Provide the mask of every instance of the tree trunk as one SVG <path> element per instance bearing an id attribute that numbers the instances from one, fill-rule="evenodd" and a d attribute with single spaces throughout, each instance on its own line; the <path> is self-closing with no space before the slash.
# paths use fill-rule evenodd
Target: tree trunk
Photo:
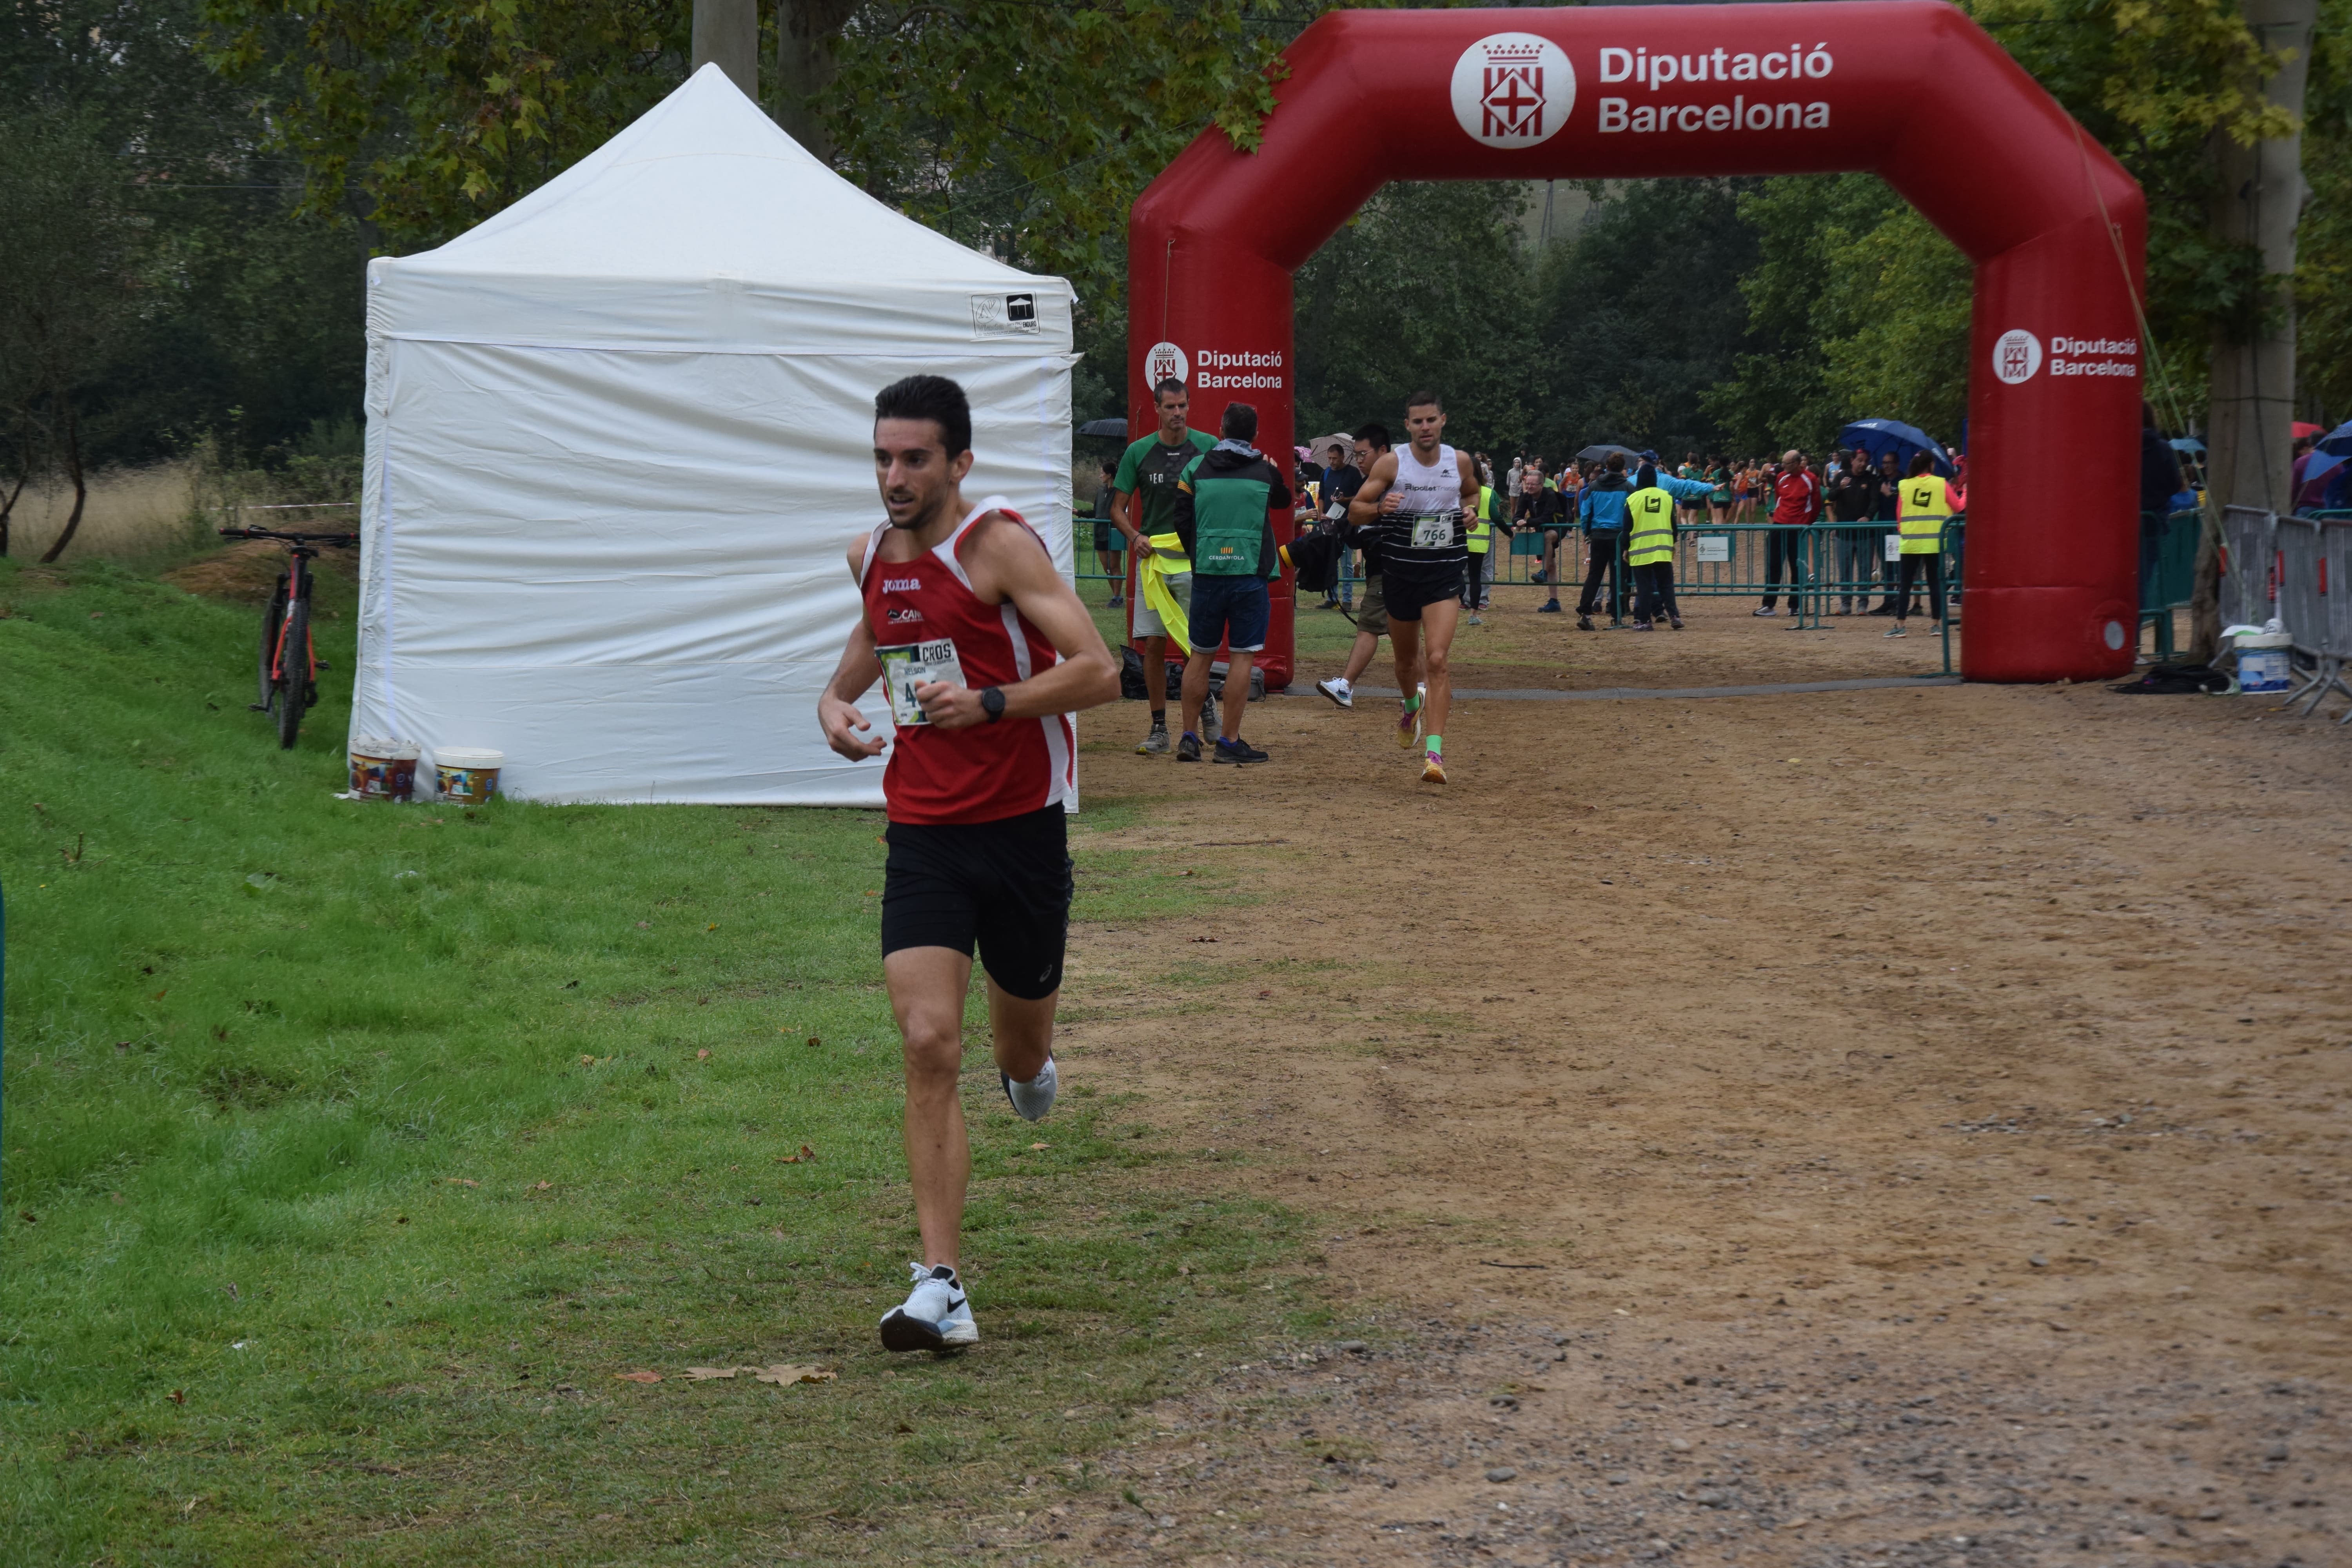
<path id="1" fill-rule="evenodd" d="M 732 82 L 755 103 L 759 101 L 758 0 L 693 0 L 691 70 L 698 70 L 707 63 L 717 63 Z"/>
<path id="2" fill-rule="evenodd" d="M 40 559 L 41 565 L 56 563 L 74 536 L 83 517 L 87 497 L 87 483 L 79 445 L 79 427 L 77 411 L 68 403 L 64 411 L 64 458 L 68 476 L 74 486 L 74 503 L 66 526 Z"/>
<path id="3" fill-rule="evenodd" d="M 2259 255 L 2261 277 L 2253 300 L 2215 328 L 2211 349 L 2207 527 L 2200 547 L 2191 615 L 2190 658 L 2206 663 L 2219 654 L 2219 560 L 2212 520 L 2226 504 L 2284 511 L 2290 504 L 2295 338 L 2293 283 L 2297 221 L 2308 191 L 2300 174 L 2300 134 L 2243 145 L 2223 131 L 2212 142 L 2217 178 L 2209 213 L 2210 231 L 2224 247 L 2250 248 Z M 2242 0 L 2242 12 L 2260 46 L 2289 54 L 2282 68 L 2249 88 L 2301 119 L 2317 0 Z"/>
<path id="4" fill-rule="evenodd" d="M 21 470 L 18 478 L 4 503 L 0 503 L 0 559 L 8 556 L 11 549 L 11 531 L 13 510 L 27 484 L 28 473 Z"/>
<path id="5" fill-rule="evenodd" d="M 779 0 L 776 118 L 782 129 L 819 159 L 831 163 L 837 150 L 819 111 L 819 101 L 835 76 L 834 41 L 856 8 L 856 0 Z"/>

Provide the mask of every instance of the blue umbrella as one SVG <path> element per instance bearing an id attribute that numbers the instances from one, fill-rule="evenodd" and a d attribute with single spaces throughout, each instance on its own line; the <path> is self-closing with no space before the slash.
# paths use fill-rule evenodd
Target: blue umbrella
<path id="1" fill-rule="evenodd" d="M 1076 430 L 1076 435 L 1090 437 L 1105 437 L 1125 439 L 1128 434 L 1127 421 L 1122 418 L 1099 418 L 1081 424 Z"/>
<path id="2" fill-rule="evenodd" d="M 2171 438 L 2168 444 L 2173 450 L 2186 454 L 2193 453 L 2201 456 L 2208 450 L 2204 442 L 2193 437 Z"/>
<path id="3" fill-rule="evenodd" d="M 1872 418 L 1854 421 L 1844 427 L 1839 437 L 1840 446 L 1863 448 L 1875 463 L 1890 451 L 1895 454 L 1899 468 L 1907 471 L 1912 456 L 1925 451 L 1932 459 L 1933 471 L 1943 478 L 1955 478 L 1956 471 L 1939 444 L 1918 428 L 1891 420 Z"/>
<path id="4" fill-rule="evenodd" d="M 2315 442 L 2312 457 L 2304 472 L 2303 482 L 2306 484 L 2332 471 L 2352 458 L 2352 421 L 2348 421 Z"/>

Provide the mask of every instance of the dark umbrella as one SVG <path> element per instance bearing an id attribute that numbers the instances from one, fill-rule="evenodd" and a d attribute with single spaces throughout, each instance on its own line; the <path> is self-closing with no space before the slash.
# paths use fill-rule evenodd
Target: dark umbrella
<path id="1" fill-rule="evenodd" d="M 1100 418 L 1087 422 L 1077 427 L 1076 434 L 1085 437 L 1105 437 L 1124 439 L 1128 434 L 1127 421 L 1119 418 Z"/>
<path id="2" fill-rule="evenodd" d="M 2352 421 L 2348 421 L 2318 440 L 2303 476 L 2303 483 L 2307 484 L 2333 471 L 2352 458 Z"/>
<path id="3" fill-rule="evenodd" d="M 1918 428 L 1890 420 L 1872 418 L 1852 422 L 1839 434 L 1840 446 L 1863 448 L 1874 463 L 1890 451 L 1895 455 L 1899 468 L 1906 472 L 1913 456 L 1923 451 L 1931 458 L 1933 471 L 1943 478 L 1954 478 L 1956 473 L 1941 445 Z"/>
<path id="4" fill-rule="evenodd" d="M 1630 465 L 1643 460 L 1642 454 L 1622 446 L 1612 444 L 1597 444 L 1585 448 L 1576 454 L 1577 460 L 1604 462 L 1611 455 L 1622 455 Z"/>

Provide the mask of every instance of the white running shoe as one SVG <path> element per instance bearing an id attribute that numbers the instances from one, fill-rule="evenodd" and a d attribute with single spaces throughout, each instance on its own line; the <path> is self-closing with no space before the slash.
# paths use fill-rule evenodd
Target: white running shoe
<path id="1" fill-rule="evenodd" d="M 1055 1062 L 1050 1056 L 1034 1079 L 1024 1082 L 1012 1079 L 1001 1071 L 1000 1079 L 1013 1107 L 1023 1119 L 1033 1123 L 1041 1121 L 1052 1108 L 1057 1092 L 1057 1075 Z"/>
<path id="2" fill-rule="evenodd" d="M 1350 684 L 1343 678 L 1334 678 L 1316 682 L 1316 689 L 1343 710 L 1352 709 L 1352 689 Z"/>
<path id="3" fill-rule="evenodd" d="M 935 1351 L 978 1342 L 980 1334 L 955 1268 L 945 1264 L 928 1268 L 919 1263 L 910 1263 L 914 1287 L 906 1301 L 880 1320 L 880 1337 L 885 1349 L 895 1352 Z"/>

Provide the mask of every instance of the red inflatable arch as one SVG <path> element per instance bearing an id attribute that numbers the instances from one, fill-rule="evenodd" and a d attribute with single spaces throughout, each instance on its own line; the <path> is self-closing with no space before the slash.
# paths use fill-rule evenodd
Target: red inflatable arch
<path id="1" fill-rule="evenodd" d="M 1139 431 L 1151 428 L 1150 384 L 1172 365 L 1190 384 L 1204 426 L 1234 397 L 1258 405 L 1261 447 L 1282 453 L 1295 442 L 1292 272 L 1383 183 L 1399 180 L 1597 178 L 1876 172 L 1975 261 L 1964 673 L 1971 679 L 2021 682 L 2124 674 L 2135 653 L 2140 349 L 2134 305 L 2145 258 L 2145 205 L 2138 185 L 2003 50 L 1959 11 L 1933 0 L 1836 3 L 1331 13 L 1293 44 L 1259 152 L 1242 154 L 1212 128 L 1178 157 L 1133 205 L 1130 227 L 1130 391 Z M 1291 679 L 1295 605 L 1280 586 L 1265 666 L 1269 685 Z M 1402 410 L 1362 410 L 1396 424 Z"/>

